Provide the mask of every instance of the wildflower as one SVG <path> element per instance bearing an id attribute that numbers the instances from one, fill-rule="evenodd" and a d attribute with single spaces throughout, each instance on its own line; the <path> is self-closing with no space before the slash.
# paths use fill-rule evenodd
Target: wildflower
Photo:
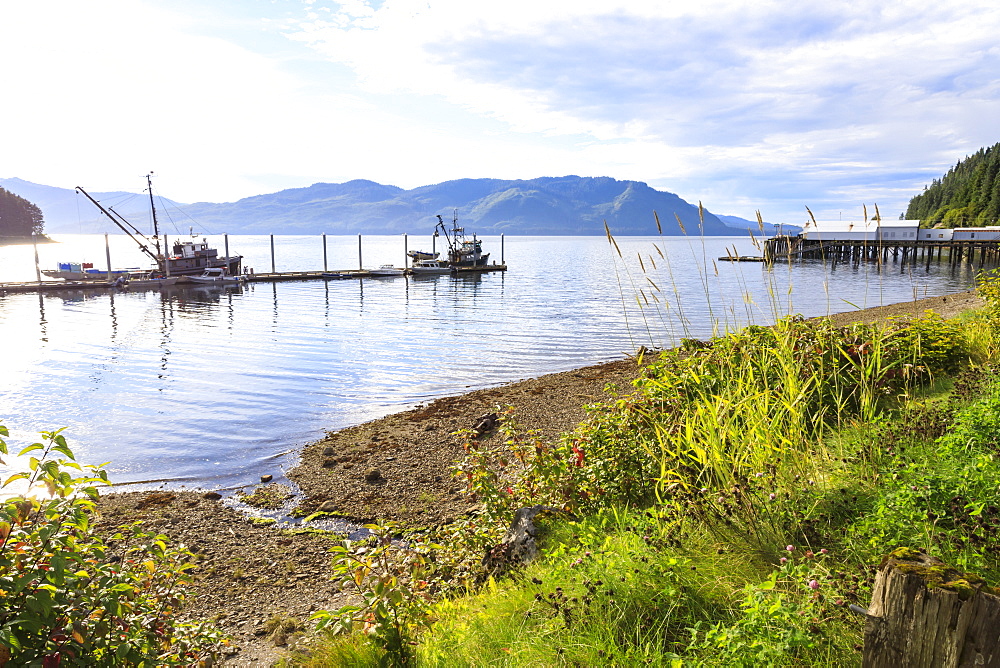
<path id="1" fill-rule="evenodd" d="M 809 588 L 813 589 L 814 590 L 818 590 L 820 586 L 817 580 L 813 579 L 814 580 L 810 580 L 808 584 Z"/>
<path id="2" fill-rule="evenodd" d="M 785 557 L 781 557 L 780 559 L 780 563 L 783 565 L 787 563 L 788 561 L 789 560 Z"/>
<path id="3" fill-rule="evenodd" d="M 772 494 L 769 494 L 769 500 L 775 500 L 776 496 L 774 493 L 770 493 Z"/>
<path id="4" fill-rule="evenodd" d="M 789 552 L 794 552 L 795 548 L 793 545 L 788 545 L 784 548 Z"/>
<path id="5" fill-rule="evenodd" d="M 829 553 L 829 550 L 825 548 L 822 548 L 820 551 L 821 554 L 825 555 Z"/>

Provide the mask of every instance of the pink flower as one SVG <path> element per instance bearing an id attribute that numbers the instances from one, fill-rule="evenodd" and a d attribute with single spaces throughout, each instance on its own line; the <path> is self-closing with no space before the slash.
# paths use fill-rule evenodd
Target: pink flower
<path id="1" fill-rule="evenodd" d="M 808 585 L 811 589 L 816 590 L 818 590 L 820 586 L 817 580 L 814 579 L 809 581 Z"/>
<path id="2" fill-rule="evenodd" d="M 788 545 L 784 548 L 789 552 L 793 552 L 795 549 L 796 548 L 792 545 Z"/>
<path id="3" fill-rule="evenodd" d="M 783 565 L 787 563 L 788 559 L 785 557 L 781 557 L 780 559 L 780 563 Z"/>

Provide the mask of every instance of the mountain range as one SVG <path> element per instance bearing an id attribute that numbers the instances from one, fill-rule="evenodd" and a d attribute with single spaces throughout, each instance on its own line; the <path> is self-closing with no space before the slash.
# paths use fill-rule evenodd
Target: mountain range
<path id="1" fill-rule="evenodd" d="M 615 235 L 658 235 L 654 212 L 658 215 L 663 235 L 736 235 L 761 232 L 757 222 L 731 216 L 718 216 L 691 204 L 672 193 L 656 190 L 641 181 L 623 181 L 608 177 L 563 176 L 527 180 L 459 179 L 407 190 L 366 180 L 354 180 L 339 184 L 323 183 L 244 198 L 235 202 L 182 204 L 159 196 L 155 197 L 161 230 L 170 234 L 186 232 L 190 226 L 203 233 L 256 234 L 373 234 L 428 233 L 441 215 L 448 223 L 454 214 L 469 231 L 482 235 L 506 233 L 520 235 L 603 235 L 605 222 Z M 0 179 L 0 186 L 36 204 L 44 213 L 46 233 L 101 233 L 118 231 L 91 202 L 71 189 L 36 184 L 16 178 Z M 149 228 L 149 196 L 122 192 L 95 192 L 90 195 L 143 230 Z M 773 234 L 773 227 L 765 224 L 764 234 Z"/>

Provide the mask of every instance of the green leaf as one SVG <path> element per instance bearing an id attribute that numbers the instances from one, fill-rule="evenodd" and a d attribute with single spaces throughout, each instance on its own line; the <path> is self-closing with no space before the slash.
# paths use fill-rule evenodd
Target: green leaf
<path id="1" fill-rule="evenodd" d="M 28 479 L 28 475 L 25 473 L 16 473 L 8 478 L 0 487 L 5 487 L 14 481 L 22 479 Z"/>
<path id="2" fill-rule="evenodd" d="M 18 454 L 18 456 L 23 456 L 28 453 L 38 450 L 44 450 L 44 446 L 40 443 L 34 443 L 27 446 L 21 450 Z"/>

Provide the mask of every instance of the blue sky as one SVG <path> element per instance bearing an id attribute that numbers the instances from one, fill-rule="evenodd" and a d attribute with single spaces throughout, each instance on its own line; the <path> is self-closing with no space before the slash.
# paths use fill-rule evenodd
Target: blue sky
<path id="1" fill-rule="evenodd" d="M 863 204 L 896 218 L 912 196 L 967 154 L 1000 141 L 1000 4 L 981 1 L 764 1 L 506 0 L 500 4 L 472 0 L 157 0 L 48 0 L 41 3 L 0 0 L 0 48 L 6 104 L 0 105 L 0 176 L 91 190 L 139 190 L 143 174 L 153 169 L 159 194 L 181 201 L 226 201 L 287 188 L 362 178 L 406 188 L 464 177 L 527 178 L 573 174 L 639 180 L 720 213 L 801 225 L 808 207 L 820 218 L 859 217 Z"/>

